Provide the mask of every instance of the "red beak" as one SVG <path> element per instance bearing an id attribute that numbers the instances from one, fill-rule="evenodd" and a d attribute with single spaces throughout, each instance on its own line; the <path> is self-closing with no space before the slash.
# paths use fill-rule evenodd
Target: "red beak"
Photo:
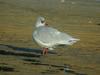
<path id="1" fill-rule="evenodd" d="M 45 23 L 46 26 L 49 26 L 47 25 L 49 24 Z"/>

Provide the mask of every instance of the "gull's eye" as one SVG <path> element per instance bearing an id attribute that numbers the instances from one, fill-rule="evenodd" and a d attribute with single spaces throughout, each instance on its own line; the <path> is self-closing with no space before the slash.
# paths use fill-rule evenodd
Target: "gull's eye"
<path id="1" fill-rule="evenodd" d="M 41 21 L 41 23 L 44 23 L 44 21 Z"/>

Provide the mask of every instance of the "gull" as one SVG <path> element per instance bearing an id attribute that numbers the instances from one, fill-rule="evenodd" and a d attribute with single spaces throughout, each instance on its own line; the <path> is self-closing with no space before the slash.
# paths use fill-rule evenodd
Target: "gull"
<path id="1" fill-rule="evenodd" d="M 80 40 L 73 37 L 66 33 L 62 32 L 61 32 L 58 30 L 52 27 L 48 26 L 48 23 L 47 25 L 44 17 L 38 17 L 36 22 L 35 27 L 36 28 L 35 31 L 34 30 L 32 37 L 33 35 L 33 38 L 38 45 L 42 47 L 40 48 L 43 48 L 42 54 L 45 55 L 47 55 L 48 51 L 49 50 L 53 50 L 58 46 L 60 46 L 65 45 L 65 46 L 74 44 L 75 43 Z"/>

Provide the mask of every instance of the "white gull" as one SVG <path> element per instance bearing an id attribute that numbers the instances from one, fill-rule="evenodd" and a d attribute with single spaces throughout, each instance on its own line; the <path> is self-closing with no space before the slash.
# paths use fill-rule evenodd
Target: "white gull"
<path id="1" fill-rule="evenodd" d="M 61 32 L 54 28 L 47 26 L 47 25 L 45 21 L 44 17 L 38 17 L 36 24 L 36 29 L 33 33 L 33 38 L 37 43 L 39 45 L 43 48 L 43 55 L 47 54 L 48 49 L 49 50 L 52 50 L 58 46 L 63 45 L 68 46 L 66 45 L 71 45 L 77 42 L 79 39 L 74 38 L 71 36 L 65 33 Z"/>

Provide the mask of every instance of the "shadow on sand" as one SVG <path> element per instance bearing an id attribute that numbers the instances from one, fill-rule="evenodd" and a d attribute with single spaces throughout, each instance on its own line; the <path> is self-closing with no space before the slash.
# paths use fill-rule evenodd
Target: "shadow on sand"
<path id="1" fill-rule="evenodd" d="M 20 56 L 33 57 L 40 57 L 42 52 L 42 50 L 40 49 L 34 49 L 36 48 L 32 49 L 34 48 L 29 48 L 17 47 L 12 45 L 8 45 L 0 44 L 0 54 L 3 55 L 11 55 Z M 48 51 L 49 54 L 56 54 L 56 52 Z M 10 50 L 7 50 L 7 47 L 9 49 L 10 47 Z"/>
<path id="2" fill-rule="evenodd" d="M 57 65 L 47 64 L 49 63 L 46 64 L 40 61 L 40 59 L 43 59 L 41 57 L 42 50 L 40 49 L 36 49 L 28 48 L 18 47 L 10 45 L 8 45 L 0 44 L 0 55 L 9 55 L 18 56 L 22 56 L 26 57 L 21 59 L 28 62 L 24 63 L 25 64 L 29 64 L 38 65 L 42 66 L 40 65 L 44 66 L 48 66 L 49 68 L 49 69 L 43 72 L 40 73 L 45 74 L 49 74 L 54 73 L 52 74 L 59 72 L 60 71 L 64 71 L 64 66 L 62 65 Z M 0 71 L 9 72 L 13 72 L 14 70 L 14 68 L 5 66 L 0 66 Z M 66 70 L 66 73 L 70 73 L 76 75 L 86 75 L 88 74 L 79 73 L 71 69 L 70 70 L 70 66 L 68 70 Z M 47 53 L 52 54 L 58 54 L 55 52 L 50 51 Z M 57 68 L 54 70 L 50 69 L 50 67 Z M 32 57 L 41 58 L 39 59 L 31 58 Z M 26 63 L 29 62 L 31 63 Z M 71 65 L 66 65 L 69 66 Z"/>

